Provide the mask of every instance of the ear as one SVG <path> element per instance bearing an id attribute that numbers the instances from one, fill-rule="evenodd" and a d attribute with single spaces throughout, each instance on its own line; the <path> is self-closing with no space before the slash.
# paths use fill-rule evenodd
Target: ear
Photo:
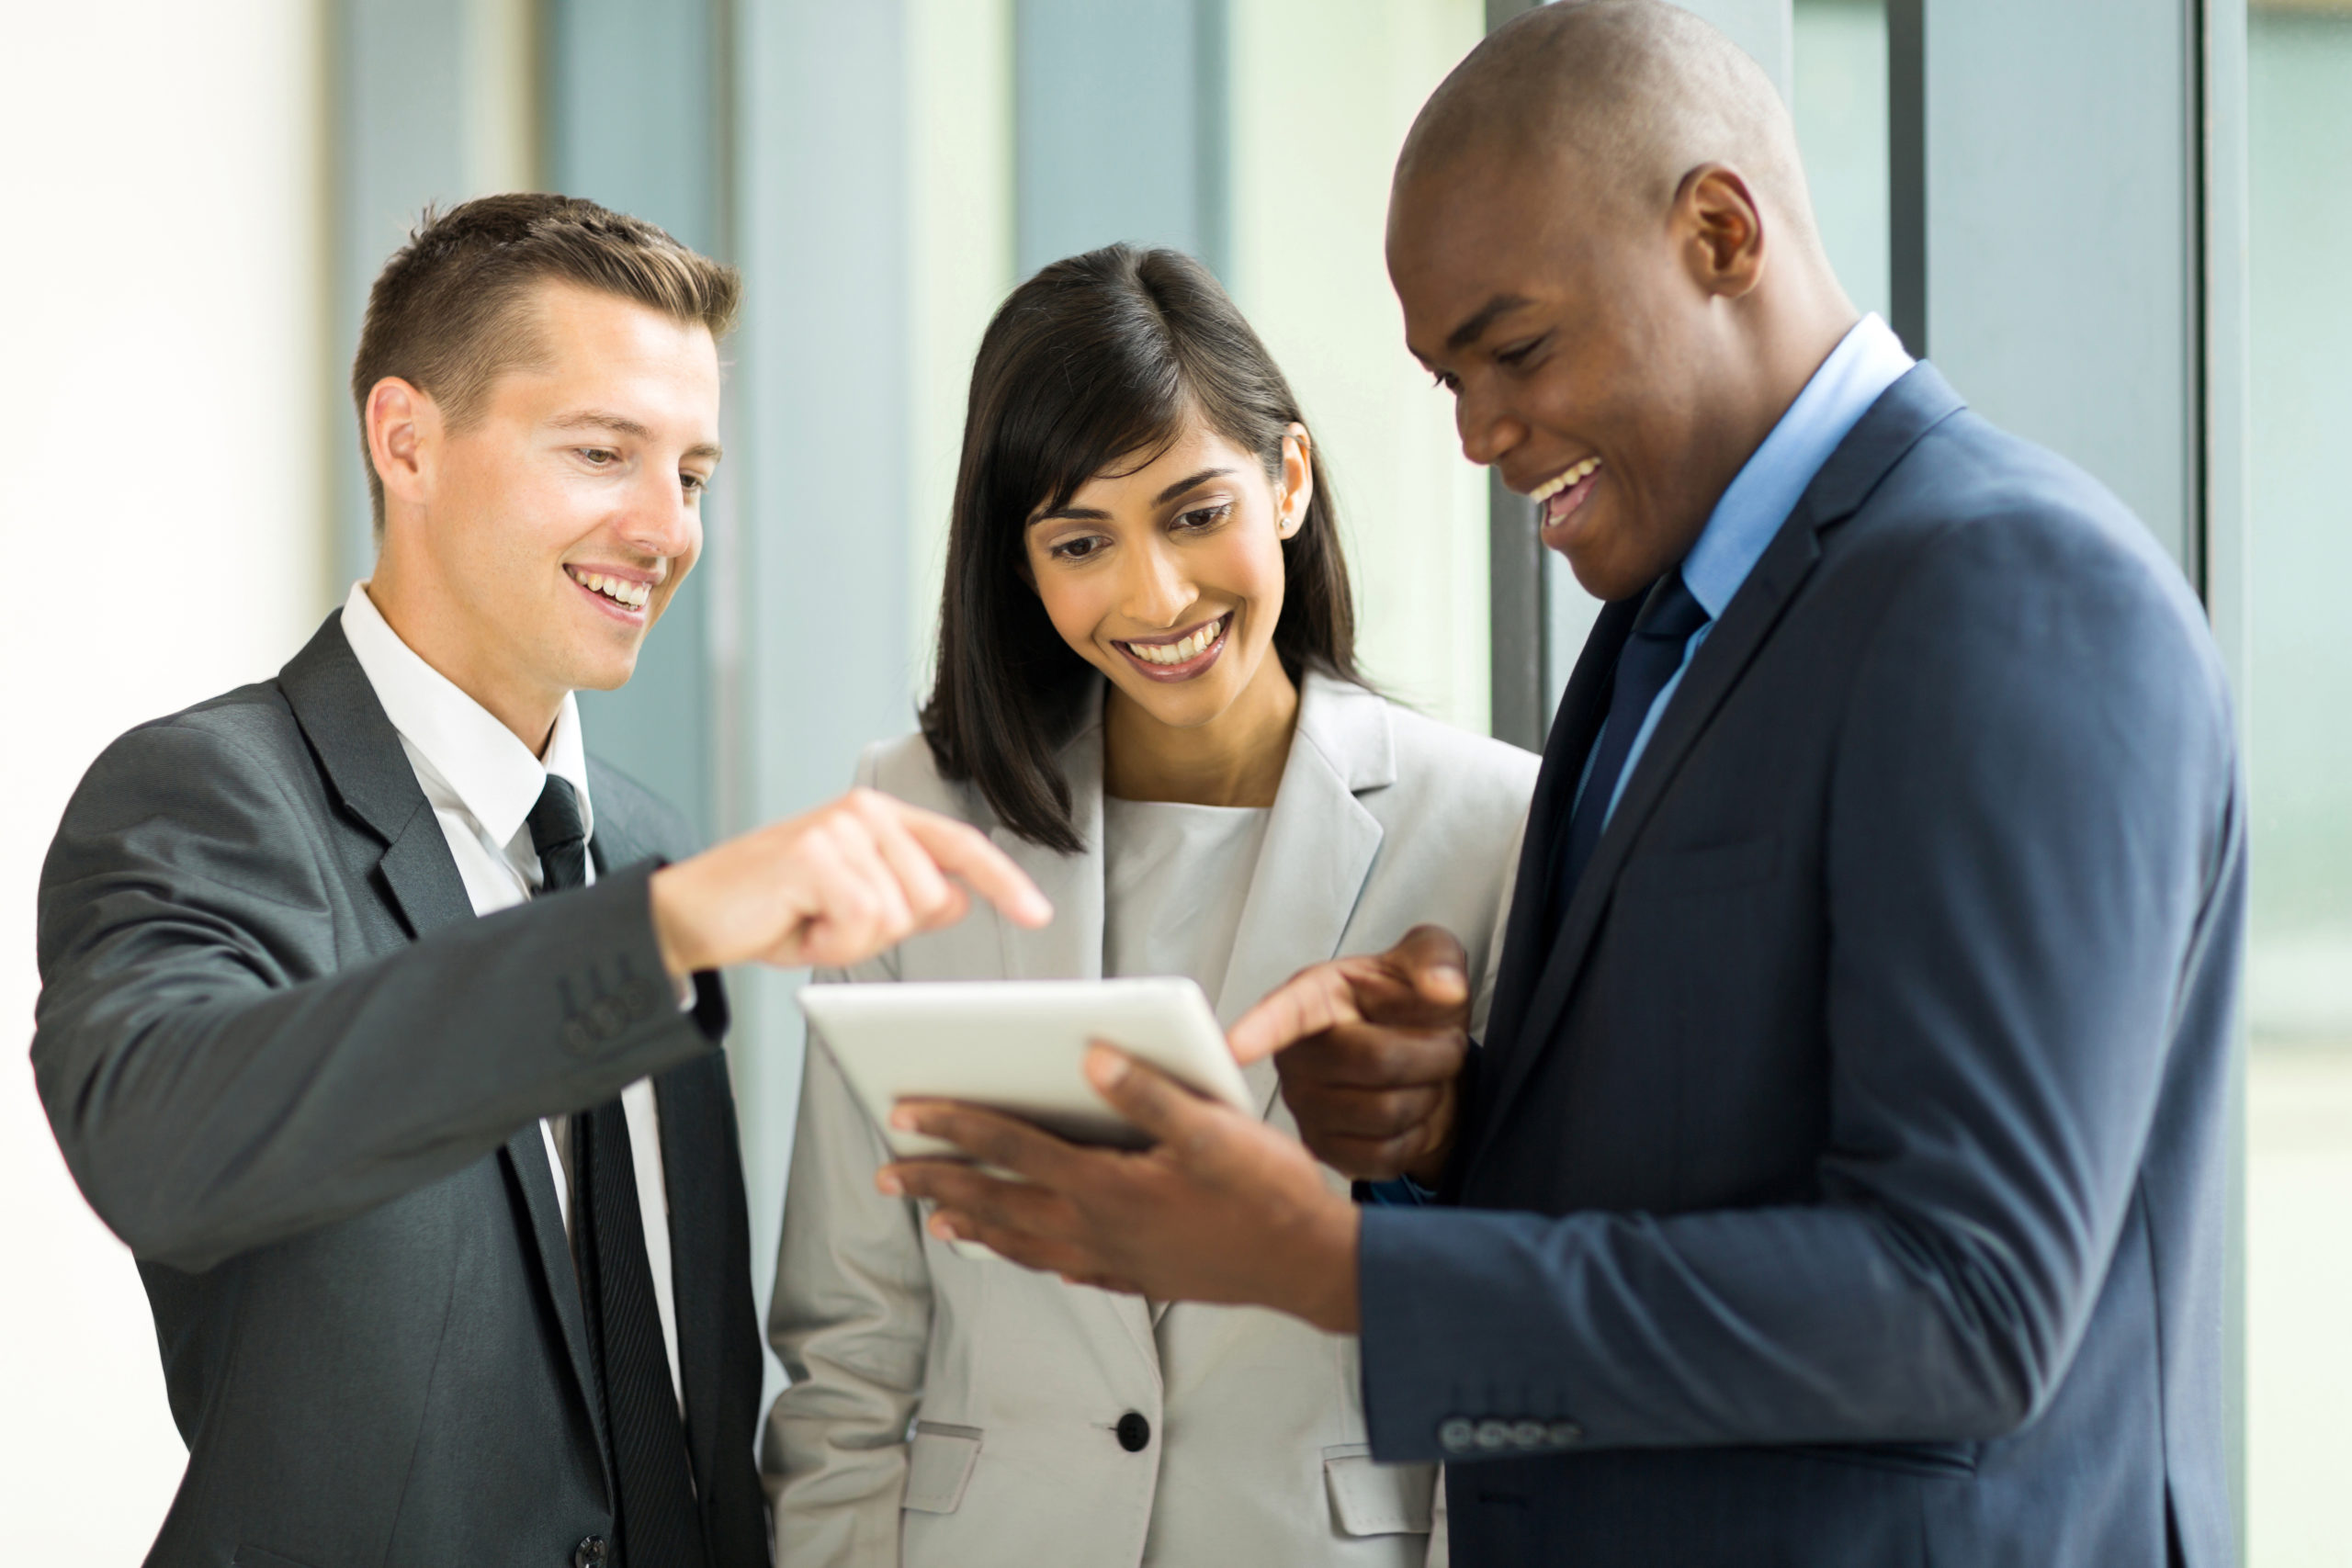
<path id="1" fill-rule="evenodd" d="M 365 429 L 369 457 L 387 497 L 388 523 L 390 502 L 395 499 L 413 508 L 426 502 L 443 431 L 441 415 L 430 394 L 401 378 L 389 376 L 378 381 L 369 391 L 366 406 Z"/>
<path id="2" fill-rule="evenodd" d="M 1686 175 L 1677 194 L 1673 213 L 1674 226 L 1693 280 L 1708 294 L 1721 298 L 1738 298 L 1751 291 L 1761 279 L 1766 263 L 1767 233 L 1761 208 L 1747 180 L 1736 170 L 1720 164 L 1702 164 Z"/>
<path id="3" fill-rule="evenodd" d="M 1311 438 L 1304 424 L 1295 422 L 1289 425 L 1283 440 L 1282 477 L 1276 491 L 1278 535 L 1283 541 L 1294 537 L 1304 525 L 1314 492 Z"/>

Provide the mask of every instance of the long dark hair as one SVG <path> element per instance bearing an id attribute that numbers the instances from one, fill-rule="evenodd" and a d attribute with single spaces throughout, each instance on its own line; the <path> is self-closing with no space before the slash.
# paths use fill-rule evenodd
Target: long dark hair
<path id="1" fill-rule="evenodd" d="M 1115 244 L 1051 265 L 1015 289 L 990 322 L 977 354 L 951 522 L 933 691 L 921 712 L 922 728 L 945 777 L 975 783 L 1001 821 L 1023 839 L 1068 853 L 1082 849 L 1056 753 L 1075 730 L 1098 672 L 1056 632 L 1026 573 L 1025 529 L 1032 515 L 1059 507 L 1114 460 L 1166 448 L 1193 417 L 1261 460 L 1271 478 L 1280 478 L 1287 426 L 1305 423 L 1295 395 L 1261 343 L 1208 270 L 1182 253 Z M 1353 607 L 1330 489 L 1310 442 L 1314 490 L 1301 526 L 1281 546 L 1287 587 L 1272 645 L 1295 681 L 1311 670 L 1355 682 Z"/>

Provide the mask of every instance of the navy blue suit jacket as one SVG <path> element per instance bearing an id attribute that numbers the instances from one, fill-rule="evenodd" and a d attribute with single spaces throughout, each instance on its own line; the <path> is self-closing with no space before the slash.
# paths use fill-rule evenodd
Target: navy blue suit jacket
<path id="1" fill-rule="evenodd" d="M 1378 1456 L 1447 1461 L 1455 1563 L 1815 1565 L 2227 1563 L 2234 1553 L 2222 1459 L 2223 1102 L 2243 919 L 2243 821 L 2228 694 L 2198 604 L 2136 519 L 2086 475 L 1975 418 L 1925 365 L 1887 390 L 1829 459 L 1690 666 L 1551 936 L 1539 907 L 1634 603 L 1604 612 L 1562 701 L 1537 788 L 1488 1036 L 1474 1060 L 1443 1207 L 1366 1210 L 1362 1249 L 1365 1394 Z"/>

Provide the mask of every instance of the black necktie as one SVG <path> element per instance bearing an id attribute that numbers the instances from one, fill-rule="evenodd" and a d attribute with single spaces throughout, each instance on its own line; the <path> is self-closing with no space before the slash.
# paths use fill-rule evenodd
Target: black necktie
<path id="1" fill-rule="evenodd" d="M 573 1117 L 573 1247 L 591 1348 L 612 1442 L 618 1495 L 616 1499 L 616 1568 L 703 1568 L 707 1562 L 695 1497 L 685 1434 L 671 1377 L 645 1240 L 628 1127 L 618 1098 Z M 568 782 L 551 774 L 527 820 L 543 871 L 542 894 L 579 887 L 585 882 L 586 842 L 574 792 Z"/>
<path id="2" fill-rule="evenodd" d="M 1616 664 L 1610 710 L 1581 795 L 1573 812 L 1549 907 L 1554 925 L 1565 914 L 1608 818 L 1610 806 L 1635 740 L 1659 693 L 1680 668 L 1689 640 L 1711 617 L 1688 589 L 1679 567 L 1656 584 L 1636 620 Z"/>

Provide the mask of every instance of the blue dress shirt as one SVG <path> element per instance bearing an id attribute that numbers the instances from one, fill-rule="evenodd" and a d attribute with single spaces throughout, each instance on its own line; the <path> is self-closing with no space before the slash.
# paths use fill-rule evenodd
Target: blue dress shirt
<path id="1" fill-rule="evenodd" d="M 1655 728 L 1701 647 L 1817 472 L 1870 407 L 1916 363 L 1886 323 L 1875 313 L 1865 315 L 1840 341 L 1726 489 L 1681 566 L 1685 583 L 1710 617 L 1688 640 L 1681 665 L 1657 694 L 1620 771 L 1608 807 L 1612 814 Z M 1589 779 L 1593 758 L 1589 754 L 1584 766 Z"/>

